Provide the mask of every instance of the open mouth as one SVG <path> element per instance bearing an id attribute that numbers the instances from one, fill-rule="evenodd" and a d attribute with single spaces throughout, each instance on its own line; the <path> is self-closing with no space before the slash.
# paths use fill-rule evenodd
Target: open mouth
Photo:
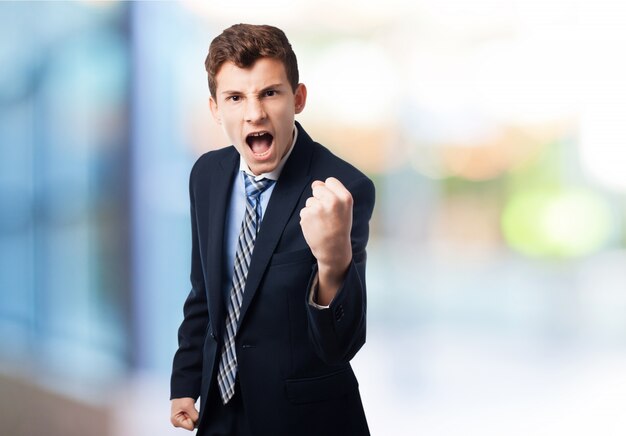
<path id="1" fill-rule="evenodd" d="M 253 132 L 255 133 L 248 134 L 246 138 L 246 142 L 252 151 L 255 156 L 262 157 L 268 154 L 271 148 L 273 141 L 273 137 L 270 133 L 266 132 Z"/>

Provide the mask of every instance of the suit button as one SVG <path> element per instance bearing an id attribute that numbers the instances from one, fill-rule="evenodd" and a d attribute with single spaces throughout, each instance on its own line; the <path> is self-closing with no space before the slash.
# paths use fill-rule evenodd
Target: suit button
<path id="1" fill-rule="evenodd" d="M 344 314 L 344 310 L 341 304 L 336 308 L 335 313 L 335 317 L 336 321 L 340 321 L 343 318 Z"/>

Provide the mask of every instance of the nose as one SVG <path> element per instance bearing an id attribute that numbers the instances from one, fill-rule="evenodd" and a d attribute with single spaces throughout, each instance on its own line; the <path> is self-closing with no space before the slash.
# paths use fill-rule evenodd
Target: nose
<path id="1" fill-rule="evenodd" d="M 264 110 L 262 102 L 258 99 L 254 98 L 249 98 L 247 102 L 245 114 L 245 120 L 250 123 L 257 123 L 262 121 L 266 118 L 266 114 Z"/>

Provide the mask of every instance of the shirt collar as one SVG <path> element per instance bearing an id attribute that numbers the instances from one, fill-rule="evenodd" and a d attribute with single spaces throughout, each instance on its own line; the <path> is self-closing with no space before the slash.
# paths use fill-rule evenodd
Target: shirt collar
<path id="1" fill-rule="evenodd" d="M 292 152 L 296 142 L 298 134 L 298 130 L 294 123 L 294 129 L 293 140 L 291 145 L 288 151 L 282 159 L 274 170 L 268 173 L 263 173 L 257 176 L 252 173 L 244 159 L 240 158 L 239 170 L 244 172 L 254 177 L 255 180 L 260 180 L 264 178 L 277 181 L 279 177 L 285 164 Z"/>

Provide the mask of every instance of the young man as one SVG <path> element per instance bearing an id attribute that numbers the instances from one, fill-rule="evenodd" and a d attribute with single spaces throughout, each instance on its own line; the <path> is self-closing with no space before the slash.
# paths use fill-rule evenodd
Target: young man
<path id="1" fill-rule="evenodd" d="M 296 57 L 284 33 L 275 27 L 240 24 L 230 27 L 212 41 L 205 64 L 208 75 L 211 113 L 224 130 L 234 146 L 203 154 L 194 165 L 190 178 L 192 237 L 191 291 L 184 305 L 184 319 L 179 330 L 179 348 L 174 358 L 171 382 L 171 424 L 191 430 L 198 426 L 198 435 L 369 435 L 356 379 L 349 362 L 365 342 L 366 317 L 365 253 L 374 201 L 374 186 L 366 176 L 313 141 L 294 117 L 305 108 L 307 88 L 299 82 Z M 195 409 L 196 398 L 201 397 L 200 412 Z"/>

